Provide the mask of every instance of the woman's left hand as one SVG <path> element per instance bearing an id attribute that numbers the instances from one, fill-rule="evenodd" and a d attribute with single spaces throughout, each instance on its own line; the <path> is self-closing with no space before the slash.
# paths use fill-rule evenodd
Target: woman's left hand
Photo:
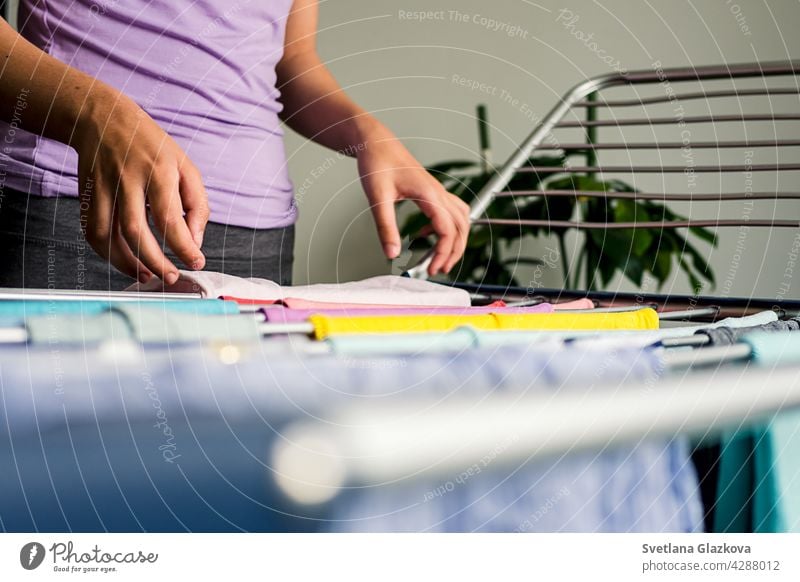
<path id="1" fill-rule="evenodd" d="M 396 258 L 401 253 L 401 242 L 394 205 L 401 200 L 412 200 L 431 221 L 431 230 L 438 238 L 428 272 L 430 276 L 449 272 L 462 256 L 466 246 L 469 229 L 469 206 L 458 197 L 446 191 L 441 184 L 428 173 L 395 136 L 386 130 L 377 136 L 371 136 L 356 153 L 361 181 L 370 205 L 384 252 L 388 259 Z"/>

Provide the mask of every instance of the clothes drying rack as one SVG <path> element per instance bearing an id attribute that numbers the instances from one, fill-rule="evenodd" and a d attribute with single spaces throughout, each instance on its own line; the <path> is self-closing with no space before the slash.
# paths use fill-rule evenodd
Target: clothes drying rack
<path id="1" fill-rule="evenodd" d="M 339 423 L 303 422 L 292 428 L 296 444 L 284 444 L 276 456 L 287 467 L 304 467 L 304 472 L 283 480 L 288 493 L 299 483 L 318 487 L 333 498 L 343 483 L 376 484 L 411 474 L 444 475 L 474 463 L 495 442 L 515 442 L 502 456 L 509 464 L 588 448 L 599 450 L 615 444 L 637 442 L 649 437 L 707 433 L 757 422 L 782 410 L 800 407 L 800 376 L 795 368 L 749 369 L 741 367 L 723 371 L 703 372 L 663 381 L 643 401 L 641 394 L 612 387 L 590 394 L 529 397 L 510 406 L 506 398 L 492 395 L 480 403 L 466 402 L 444 406 L 422 418 L 374 405 L 343 411 Z M 779 173 L 800 171 L 797 155 L 792 163 L 780 159 L 780 154 L 800 146 L 799 139 L 775 137 L 767 139 L 750 139 L 747 128 L 762 121 L 777 124 L 800 121 L 798 99 L 792 99 L 792 112 L 776 112 L 773 96 L 800 96 L 799 61 L 640 70 L 596 77 L 578 84 L 561 99 L 474 198 L 469 217 L 472 225 L 591 229 L 722 227 L 800 228 L 800 219 L 743 219 L 697 218 L 675 221 L 600 222 L 493 219 L 486 211 L 500 197 L 565 196 L 659 201 L 726 202 L 737 200 L 798 200 L 800 191 L 738 191 L 703 194 L 680 192 L 622 192 L 579 190 L 508 190 L 509 183 L 519 173 L 553 174 L 553 167 L 529 165 L 534 152 L 561 151 L 567 155 L 591 150 L 593 163 L 559 169 L 559 174 L 675 174 L 687 171 L 686 165 L 645 164 L 605 165 L 595 162 L 602 151 L 648 151 L 679 150 L 688 146 L 685 142 L 660 140 L 638 141 L 561 142 L 550 138 L 557 129 L 581 130 L 594 135 L 599 128 L 648 127 L 671 125 L 741 125 L 744 138 L 688 142 L 691 148 L 713 152 L 748 148 L 774 152 L 775 162 L 763 164 L 693 164 L 691 172 L 730 175 L 744 172 Z M 503 298 L 510 301 L 530 299 L 532 294 L 553 301 L 588 297 L 600 306 L 631 306 L 655 304 L 663 311 L 671 307 L 697 313 L 697 320 L 746 315 L 770 308 L 781 316 L 798 312 L 800 301 L 792 299 L 588 291 L 454 283 L 478 297 Z M 617 117 L 618 110 L 702 100 L 710 104 L 706 115 Z M 736 114 L 716 114 L 712 104 L 723 98 L 737 98 L 742 112 Z M 591 108 L 610 112 L 607 119 L 564 120 L 570 114 Z M 432 250 L 404 275 L 425 280 Z M 635 93 L 632 98 L 597 99 L 603 90 L 626 87 Z M 430 437 L 411 454 L 403 444 L 411 435 L 422 433 Z M 767 109 L 755 111 L 741 103 L 753 97 L 767 97 Z M 665 89 L 662 95 L 640 97 L 637 87 L 660 85 Z M 718 362 L 742 356 L 742 346 L 731 346 Z M 729 81 L 732 87 L 708 89 L 702 84 L 712 81 Z M 755 80 L 758 86 L 742 87 L 744 80 Z M 700 86 L 680 93 L 672 87 Z"/>
<path id="2" fill-rule="evenodd" d="M 292 442 L 274 451 L 274 462 L 287 477 L 283 485 L 288 494 L 298 482 L 326 490 L 332 499 L 344 484 L 372 484 L 411 474 L 427 475 L 444 474 L 478 460 L 488 447 L 513 437 L 514 445 L 503 454 L 504 463 L 586 449 L 595 449 L 657 437 L 712 431 L 759 421 L 784 409 L 800 407 L 800 378 L 794 368 L 767 370 L 737 368 L 718 372 L 695 372 L 684 377 L 660 381 L 644 400 L 639 394 L 608 386 L 587 395 L 527 396 L 512 403 L 500 396 L 443 404 L 427 415 L 409 420 L 399 408 L 385 409 L 377 404 L 342 410 L 337 424 L 301 421 L 291 426 Z M 516 172 L 553 171 L 525 165 L 533 152 L 555 148 L 544 141 L 557 128 L 580 129 L 675 123 L 675 118 L 634 118 L 586 121 L 562 121 L 570 111 L 592 106 L 611 109 L 669 102 L 670 96 L 598 101 L 587 99 L 591 94 L 614 87 L 723 80 L 792 78 L 792 86 L 690 92 L 678 97 L 687 100 L 800 94 L 797 78 L 800 64 L 790 62 L 639 71 L 590 79 L 571 90 L 547 116 L 478 195 L 469 213 L 472 224 L 508 224 L 485 217 L 487 208 L 500 196 L 572 196 L 634 198 L 667 201 L 677 200 L 718 201 L 753 199 L 787 200 L 800 198 L 800 192 L 727 193 L 691 196 L 680 193 L 649 193 L 574 191 L 504 191 Z M 772 308 L 782 314 L 800 313 L 800 300 L 738 298 L 541 289 L 534 292 L 551 300 L 591 297 L 601 307 L 658 305 L 661 312 L 674 308 L 709 319 Z M 515 220 L 515 225 L 573 227 L 578 229 L 719 227 L 746 226 L 798 228 L 800 220 L 726 220 L 694 219 L 676 222 L 596 223 Z M 199 299 L 199 294 L 100 292 L 0 289 L 0 300 L 27 299 L 67 300 L 88 299 L 109 301 Z M 684 119 L 687 123 L 700 124 L 800 121 L 800 113 L 749 113 L 738 115 L 709 115 Z M 764 148 L 780 151 L 800 145 L 800 140 L 774 138 L 769 140 L 745 140 L 695 143 L 691 146 L 706 149 Z M 630 143 L 563 144 L 563 150 L 676 149 L 683 144 L 655 141 Z M 643 165 L 615 166 L 592 165 L 566 168 L 565 172 L 616 172 L 675 173 L 680 167 Z M 530 301 L 530 290 L 517 287 L 456 284 L 477 295 Z M 800 164 L 779 162 L 751 167 L 756 172 L 800 171 Z M 695 166 L 695 172 L 734 173 L 744 171 L 744 166 L 720 164 Z M 401 445 L 413 434 L 426 434 L 429 438 L 412 452 Z M 423 279 L 431 257 L 426 257 L 407 274 Z M 761 392 L 743 390 L 755 384 L 765 386 Z"/>

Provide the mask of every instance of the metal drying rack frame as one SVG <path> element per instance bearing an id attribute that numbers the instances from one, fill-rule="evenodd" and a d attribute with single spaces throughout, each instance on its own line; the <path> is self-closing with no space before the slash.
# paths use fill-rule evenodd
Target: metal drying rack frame
<path id="1" fill-rule="evenodd" d="M 673 141 L 629 142 L 545 143 L 556 129 L 575 128 L 592 131 L 600 127 L 647 126 L 679 123 L 675 117 L 655 117 L 596 119 L 592 116 L 580 121 L 562 121 L 567 114 L 579 108 L 626 108 L 692 100 L 758 96 L 800 95 L 800 61 L 775 62 L 641 70 L 600 76 L 586 80 L 569 91 L 516 150 L 501 169 L 486 183 L 471 205 L 470 220 L 472 225 L 509 225 L 587 229 L 667 228 L 748 226 L 800 228 L 800 218 L 789 220 L 760 220 L 693 219 L 682 221 L 596 222 L 492 219 L 486 217 L 486 211 L 495 199 L 503 197 L 560 196 L 668 201 L 786 200 L 800 199 L 800 192 L 741 192 L 708 194 L 616 192 L 581 190 L 538 190 L 514 191 L 505 189 L 516 174 L 526 172 L 553 172 L 553 168 L 529 166 L 529 160 L 535 151 L 562 151 L 569 153 L 590 150 L 647 150 L 680 149 L 686 144 Z M 667 83 L 683 84 L 722 80 L 760 79 L 765 79 L 764 87 L 697 91 L 631 99 L 600 100 L 593 97 L 601 91 L 609 88 Z M 657 297 L 660 303 L 716 305 L 725 304 L 730 308 L 771 307 L 795 311 L 800 308 L 800 301 L 738 298 L 734 299 L 662 295 Z M 710 115 L 683 117 L 680 121 L 687 124 L 704 124 L 800 121 L 800 109 L 794 113 L 757 112 L 734 115 Z M 688 167 L 677 165 L 647 165 L 605 166 L 591 163 L 584 166 L 564 167 L 558 173 L 683 173 Z M 707 141 L 689 143 L 693 149 L 771 148 L 775 150 L 800 146 L 799 139 L 776 139 Z M 606 304 L 653 300 L 653 295 L 538 289 L 535 293 L 553 297 L 590 297 Z M 777 163 L 772 164 L 744 165 L 699 165 L 691 167 L 695 173 L 779 172 L 800 170 L 800 163 Z M 457 285 L 479 293 L 524 295 L 523 289 L 484 285 Z M 429 253 L 404 274 L 425 280 L 433 253 Z M 766 82 L 767 78 L 792 77 L 792 87 L 771 87 Z"/>

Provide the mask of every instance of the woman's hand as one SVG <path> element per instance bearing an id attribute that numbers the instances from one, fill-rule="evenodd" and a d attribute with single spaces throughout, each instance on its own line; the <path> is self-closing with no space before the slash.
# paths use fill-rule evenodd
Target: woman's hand
<path id="1" fill-rule="evenodd" d="M 78 151 L 81 222 L 87 241 L 97 253 L 108 260 L 120 271 L 144 283 L 156 274 L 167 284 L 173 284 L 178 278 L 177 268 L 166 256 L 148 224 L 148 209 L 167 246 L 191 269 L 202 269 L 206 261 L 201 251 L 203 234 L 209 215 L 207 196 L 199 172 L 179 146 L 132 100 L 115 91 L 108 91 L 100 97 L 93 93 L 91 100 L 83 110 L 69 143 Z"/>
<path id="2" fill-rule="evenodd" d="M 155 274 L 169 285 L 178 278 L 177 268 L 166 258 L 148 225 L 147 206 L 166 243 L 184 263 L 193 268 L 203 268 L 205 260 L 200 250 L 209 212 L 206 195 L 199 173 L 180 148 L 136 103 L 108 85 L 51 57 L 23 38 L 0 18 L 0 54 L 4 58 L 0 73 L 0 119 L 10 121 L 15 114 L 14 108 L 21 94 L 27 95 L 23 129 L 70 145 L 77 150 L 79 158 L 79 192 L 81 199 L 81 226 L 91 247 L 121 271 L 144 282 Z"/>
<path id="3" fill-rule="evenodd" d="M 469 229 L 469 206 L 458 197 L 447 192 L 439 182 L 435 180 L 388 130 L 382 130 L 379 135 L 372 135 L 357 152 L 359 174 L 373 214 L 379 236 L 385 255 L 391 259 L 397 257 L 401 251 L 401 242 L 395 214 L 395 204 L 402 200 L 413 200 L 431 221 L 431 229 L 438 237 L 428 272 L 430 276 L 449 272 L 462 256 L 466 246 Z"/>

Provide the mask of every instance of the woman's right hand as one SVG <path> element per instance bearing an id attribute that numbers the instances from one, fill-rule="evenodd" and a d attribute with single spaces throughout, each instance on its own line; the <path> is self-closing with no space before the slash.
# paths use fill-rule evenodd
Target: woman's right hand
<path id="1" fill-rule="evenodd" d="M 205 259 L 200 249 L 209 214 L 207 198 L 200 174 L 178 145 L 132 100 L 110 86 L 48 55 L 22 37 L 0 18 L 0 55 L 3 59 L 0 68 L 0 120 L 9 121 L 20 113 L 14 109 L 24 94 L 26 106 L 20 120 L 15 118 L 18 128 L 71 145 L 79 154 L 79 194 L 81 198 L 81 227 L 91 247 L 123 272 L 144 282 L 155 274 L 169 285 L 178 279 L 177 268 L 166 256 L 148 225 L 148 209 L 167 246 L 190 268 L 203 269 Z"/>
<path id="2" fill-rule="evenodd" d="M 206 261 L 201 251 L 203 235 L 209 216 L 208 201 L 200 173 L 173 139 L 164 132 L 153 119 L 132 100 L 118 92 L 109 90 L 98 95 L 94 91 L 83 109 L 70 142 L 79 155 L 79 185 L 81 226 L 87 241 L 95 251 L 122 272 L 143 282 L 156 275 L 168 285 L 178 280 L 178 268 L 165 256 L 164 251 L 151 230 L 148 221 L 148 209 L 165 243 L 190 269 L 202 269 Z"/>

